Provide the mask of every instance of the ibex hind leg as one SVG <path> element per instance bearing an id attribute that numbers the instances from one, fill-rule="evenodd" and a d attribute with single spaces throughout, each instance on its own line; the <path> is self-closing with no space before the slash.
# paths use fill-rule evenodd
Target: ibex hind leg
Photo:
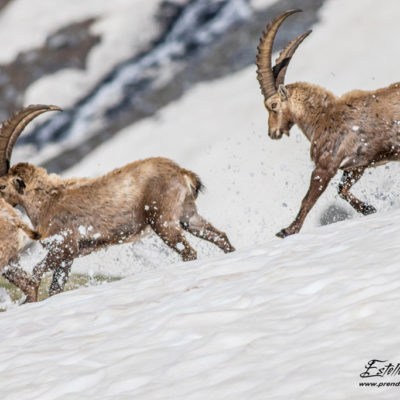
<path id="1" fill-rule="evenodd" d="M 364 202 L 355 197 L 350 191 L 351 187 L 360 179 L 366 169 L 363 167 L 354 170 L 348 171 L 344 171 L 341 181 L 339 184 L 338 189 L 339 196 L 345 200 L 358 212 L 364 215 L 368 215 L 376 212 L 376 208 Z"/>
<path id="2" fill-rule="evenodd" d="M 64 289 L 67 282 L 69 278 L 73 261 L 71 261 L 73 260 L 63 261 L 62 265 L 55 269 L 53 276 L 52 282 L 50 286 L 49 292 L 49 296 L 52 296 L 59 293 L 63 292 Z"/>
<path id="3" fill-rule="evenodd" d="M 189 261 L 197 259 L 197 255 L 196 251 L 192 248 L 186 239 L 182 228 L 178 221 L 161 221 L 152 223 L 151 226 L 154 231 L 168 246 L 181 255 L 183 261 Z"/>
<path id="4" fill-rule="evenodd" d="M 189 218 L 182 221 L 182 227 L 192 234 L 198 237 L 208 241 L 218 246 L 222 250 L 226 253 L 235 251 L 235 249 L 230 242 L 226 234 L 227 233 L 222 232 L 217 229 L 210 223 L 202 217 L 196 212 Z"/>

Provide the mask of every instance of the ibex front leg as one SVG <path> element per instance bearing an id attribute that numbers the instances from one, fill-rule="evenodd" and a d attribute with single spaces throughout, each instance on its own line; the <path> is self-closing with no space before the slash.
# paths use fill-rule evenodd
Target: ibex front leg
<path id="1" fill-rule="evenodd" d="M 218 230 L 211 224 L 196 212 L 187 222 L 182 224 L 183 228 L 188 231 L 192 234 L 203 239 L 215 244 L 222 250 L 226 253 L 235 251 L 235 249 L 230 242 L 226 234 Z"/>
<path id="2" fill-rule="evenodd" d="M 25 303 L 34 302 L 36 301 L 36 297 L 37 293 L 36 289 L 36 284 L 32 277 L 21 268 L 11 263 L 11 264 L 4 269 L 2 273 L 5 278 L 10 282 L 17 286 L 21 290 L 22 290 L 26 297 Z"/>
<path id="3" fill-rule="evenodd" d="M 312 173 L 310 185 L 309 189 L 307 193 L 302 202 L 300 210 L 298 214 L 292 224 L 288 227 L 282 230 L 275 235 L 282 238 L 299 232 L 302 226 L 307 215 L 315 203 L 326 188 L 329 182 L 336 173 L 336 169 L 328 169 L 316 168 Z"/>
<path id="4" fill-rule="evenodd" d="M 42 279 L 43 275 L 49 271 L 55 271 L 50 289 L 50 295 L 53 295 L 62 291 L 68 278 L 70 269 L 73 261 L 77 254 L 77 248 L 72 240 L 68 240 L 67 237 L 62 245 L 57 246 L 53 244 L 49 246 L 50 250 L 44 259 L 35 266 L 33 270 L 33 278 L 36 284 L 35 290 L 36 292 L 36 298 L 39 286 Z"/>
<path id="5" fill-rule="evenodd" d="M 349 192 L 352 186 L 360 179 L 366 169 L 364 168 L 365 167 L 350 171 L 344 171 L 341 181 L 338 187 L 338 192 L 341 198 L 345 199 L 356 211 L 361 213 L 364 215 L 368 215 L 376 212 L 376 208 L 363 202 L 357 198 Z"/>

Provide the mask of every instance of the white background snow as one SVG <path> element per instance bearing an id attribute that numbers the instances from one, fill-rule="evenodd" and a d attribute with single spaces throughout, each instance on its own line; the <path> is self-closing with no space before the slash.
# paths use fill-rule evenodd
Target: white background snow
<path id="1" fill-rule="evenodd" d="M 355 193 L 379 208 L 378 214 L 320 228 L 316 227 L 320 214 L 333 200 L 345 208 L 344 202 L 336 198 L 336 180 L 313 209 L 301 234 L 282 240 L 274 239 L 274 233 L 291 222 L 306 191 L 312 166 L 309 160 L 309 144 L 296 128 L 289 137 L 275 143 L 267 137 L 267 117 L 255 76 L 254 66 L 226 78 L 199 85 L 152 118 L 125 129 L 64 175 L 69 176 L 96 176 L 134 160 L 155 155 L 169 157 L 200 175 L 208 189 L 198 200 L 200 212 L 228 234 L 238 251 L 226 257 L 211 246 L 195 241 L 201 260 L 183 264 L 153 237 L 133 246 L 121 246 L 82 259 L 74 264 L 73 271 L 97 271 L 129 276 L 118 282 L 61 294 L 39 304 L 12 307 L 0 316 L 0 398 L 5 399 L 298 399 L 397 399 L 399 388 L 358 387 L 365 364 L 372 358 L 400 362 L 397 315 L 400 308 L 398 246 L 400 227 L 398 166 L 381 167 L 367 175 L 356 187 Z M 317 83 L 340 95 L 350 89 L 373 89 L 400 80 L 400 58 L 396 42 L 400 34 L 398 19 L 400 3 L 394 0 L 329 0 L 321 10 L 321 21 L 296 53 L 287 74 L 287 82 L 302 80 Z M 27 102 L 51 102 L 51 81 L 38 81 L 28 96 Z M 151 15 L 152 1 L 130 2 L 132 8 Z M 112 18 L 109 2 L 98 1 L 100 11 Z M 65 105 L 73 100 L 65 89 Z M 27 1 L 19 0 L 14 7 L 28 5 Z M 53 8 L 55 2 L 37 1 Z M 0 23 L 0 37 L 4 37 L 4 25 Z M 35 257 L 24 258 L 26 265 Z M 0 20 L 8 21 L 6 12 Z M 64 14 L 75 13 L 72 7 Z"/>

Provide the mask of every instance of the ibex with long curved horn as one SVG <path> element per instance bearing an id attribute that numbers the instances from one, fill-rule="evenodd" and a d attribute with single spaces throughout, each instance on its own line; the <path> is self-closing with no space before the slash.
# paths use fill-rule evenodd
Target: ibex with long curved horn
<path id="1" fill-rule="evenodd" d="M 29 289 L 28 285 L 30 278 L 26 272 L 17 267 L 18 255 L 25 243 L 25 236 L 35 240 L 40 239 L 40 235 L 29 227 L 19 216 L 12 206 L 0 197 L 0 271 L 9 281 L 13 283 L 26 293 Z M 7 174 L 9 166 L 10 154 L 9 150 L 14 144 L 16 139 L 29 122 L 39 115 L 45 112 L 54 110 L 59 108 L 53 106 L 37 105 L 32 105 L 16 113 L 9 119 L 3 123 L 0 132 L 0 153 L 4 154 L 0 167 L 0 176 Z"/>
<path id="2" fill-rule="evenodd" d="M 269 136 L 273 139 L 280 139 L 284 133 L 289 136 L 290 128 L 296 123 L 311 143 L 311 158 L 315 165 L 311 178 L 310 187 L 301 205 L 300 211 L 291 225 L 279 232 L 276 236 L 283 237 L 299 232 L 307 215 L 332 178 L 340 168 L 344 172 L 338 190 L 341 197 L 347 201 L 357 211 L 365 215 L 376 212 L 374 207 L 361 201 L 349 192 L 351 186 L 359 180 L 365 169 L 391 161 L 400 160 L 400 83 L 393 84 L 388 87 L 374 91 L 352 91 L 339 98 L 322 88 L 312 84 L 301 82 L 285 85 L 284 78 L 290 60 L 299 45 L 311 31 L 307 31 L 288 44 L 279 56 L 274 67 L 271 67 L 271 56 L 274 39 L 279 27 L 287 17 L 301 10 L 291 10 L 283 13 L 274 19 L 267 27 L 260 40 L 257 58 L 257 75 L 264 98 L 264 104 L 269 113 Z"/>
<path id="3" fill-rule="evenodd" d="M 45 170 L 26 163 L 20 163 L 7 170 L 7 175 L 0 177 L 0 193 L 6 201 L 12 205 L 19 205 L 24 208 L 34 227 L 42 236 L 42 243 L 48 251 L 47 257 L 33 268 L 33 278 L 29 284 L 31 291 L 27 295 L 27 301 L 36 301 L 38 287 L 43 274 L 51 269 L 55 272 L 50 290 L 51 295 L 62 291 L 68 277 L 73 260 L 78 257 L 107 246 L 133 241 L 150 228 L 170 247 L 180 254 L 185 262 L 196 259 L 196 252 L 190 245 L 184 235 L 184 229 L 196 236 L 213 243 L 227 253 L 235 250 L 224 233 L 219 231 L 197 213 L 195 202 L 202 185 L 197 175 L 164 158 L 151 158 L 132 163 L 117 169 L 100 178 L 62 179 L 54 174 L 48 175 Z M 0 164 L 9 159 L 16 138 L 14 135 L 0 154 Z"/>

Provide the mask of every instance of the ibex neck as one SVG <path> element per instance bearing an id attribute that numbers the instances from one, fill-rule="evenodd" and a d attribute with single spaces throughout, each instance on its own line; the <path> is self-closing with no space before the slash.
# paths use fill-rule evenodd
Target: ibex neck
<path id="1" fill-rule="evenodd" d="M 288 86 L 290 106 L 293 121 L 300 128 L 307 138 L 311 141 L 316 128 L 319 124 L 320 120 L 326 116 L 332 109 L 335 103 L 336 99 L 334 95 L 328 91 L 318 86 L 307 83 L 300 82 Z"/>
<path id="2" fill-rule="evenodd" d="M 48 215 L 51 210 L 51 196 L 42 189 L 32 191 L 32 197 L 27 193 L 23 198 L 25 199 L 21 202 L 21 206 L 23 207 L 32 223 L 33 227 L 41 233 L 44 228 L 46 228 L 47 221 L 44 221 L 43 216 Z"/>
<path id="3" fill-rule="evenodd" d="M 22 201 L 21 205 L 25 211 L 29 218 L 33 226 L 36 230 L 39 228 L 41 204 L 38 202 L 34 202 Z"/>

